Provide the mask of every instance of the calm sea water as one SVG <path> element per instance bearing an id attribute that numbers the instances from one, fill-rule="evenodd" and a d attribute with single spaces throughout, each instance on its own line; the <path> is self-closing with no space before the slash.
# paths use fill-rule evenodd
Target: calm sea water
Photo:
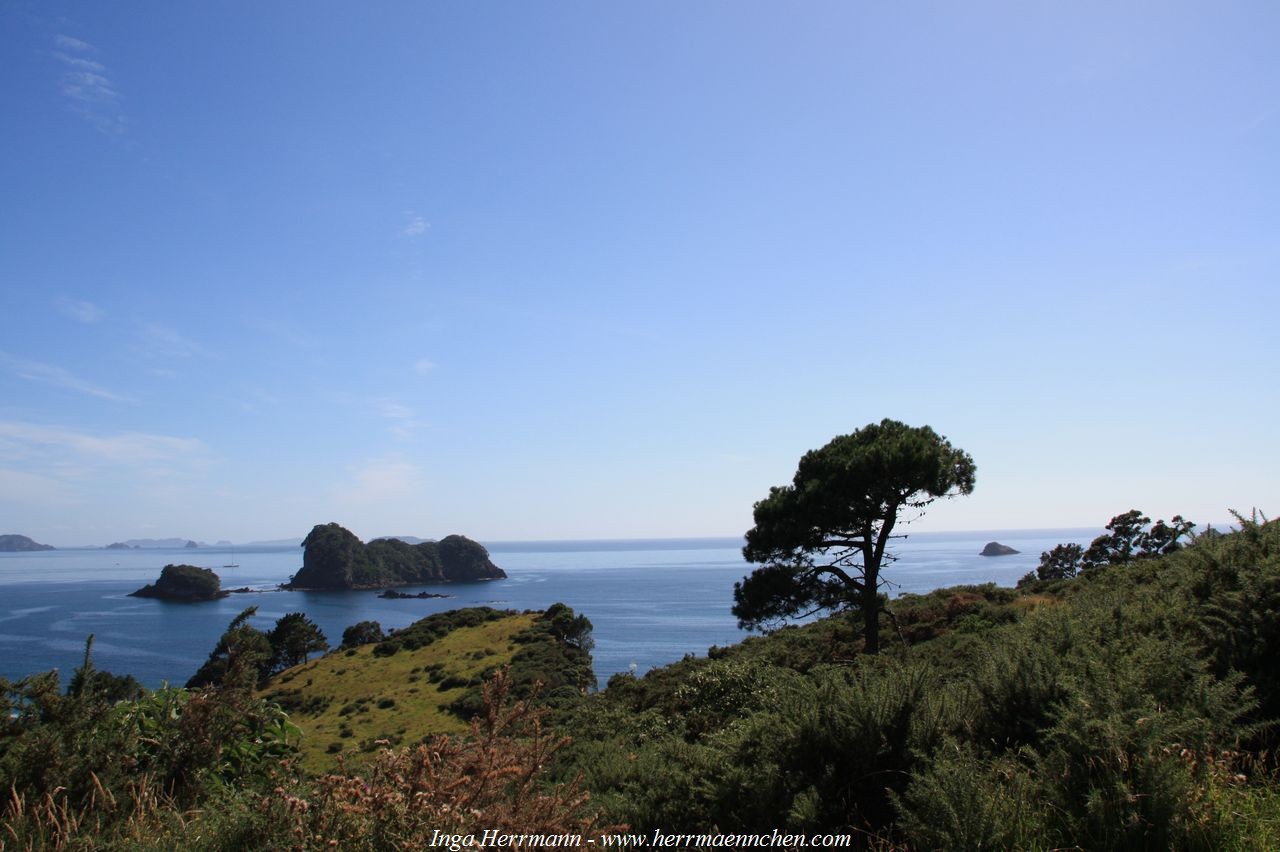
<path id="1" fill-rule="evenodd" d="M 264 631 L 287 612 L 301 611 L 316 622 L 335 646 L 347 626 L 363 620 L 378 620 L 385 629 L 403 627 L 433 612 L 474 605 L 519 609 L 543 609 L 558 600 L 589 616 L 594 625 L 596 673 L 602 685 L 613 673 L 630 670 L 639 672 L 745 638 L 730 612 L 733 584 L 752 569 L 741 559 L 739 539 L 508 543 L 489 544 L 492 559 L 510 575 L 507 580 L 407 588 L 450 594 L 444 599 L 384 600 L 374 592 L 284 592 L 274 588 L 301 567 L 301 548 L 165 550 L 67 550 L 0 554 L 0 676 L 14 679 L 56 667 L 67 677 L 81 660 L 86 637 L 93 633 L 95 665 L 118 674 L 130 673 L 149 686 L 184 683 L 207 656 L 230 620 L 246 606 L 259 607 L 253 623 Z M 895 583 L 892 594 L 989 581 L 1008 586 L 1037 565 L 1040 553 L 1061 542 L 1089 542 L 1099 531 L 1074 529 L 915 534 L 897 547 L 899 558 L 883 575 Z M 188 563 L 215 569 L 227 589 L 248 587 L 256 591 L 212 602 L 183 604 L 128 597 L 128 593 L 153 581 L 166 563 Z M 983 543 L 996 539 L 1021 551 L 1018 556 L 979 557 Z"/>

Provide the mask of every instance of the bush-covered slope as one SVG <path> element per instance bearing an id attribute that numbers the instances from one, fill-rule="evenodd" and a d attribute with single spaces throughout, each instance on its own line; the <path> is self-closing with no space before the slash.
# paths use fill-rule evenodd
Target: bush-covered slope
<path id="1" fill-rule="evenodd" d="M 567 724 L 576 736 L 559 769 L 566 778 L 580 773 L 609 816 L 639 830 L 852 831 L 870 844 L 899 844 L 915 848 L 1273 848 L 1280 839 L 1280 799 L 1271 761 L 1280 696 L 1273 664 L 1280 652 L 1280 525 L 1249 518 L 1237 534 L 1204 536 L 1182 553 L 1101 568 L 1030 594 L 990 586 L 950 589 L 895 601 L 878 656 L 859 655 L 858 626 L 841 617 L 786 630 L 649 673 L 643 678 L 615 677 L 605 691 L 584 701 Z"/>

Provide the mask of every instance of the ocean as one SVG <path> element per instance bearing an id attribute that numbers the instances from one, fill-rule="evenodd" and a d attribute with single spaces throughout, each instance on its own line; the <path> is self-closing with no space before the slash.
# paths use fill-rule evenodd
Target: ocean
<path id="1" fill-rule="evenodd" d="M 493 560 L 510 575 L 506 580 L 403 588 L 409 592 L 424 590 L 451 595 L 446 598 L 387 600 L 372 592 L 289 592 L 276 589 L 301 567 L 300 547 L 104 550 L 78 549 L 0 554 L 0 676 L 11 680 L 55 668 L 66 678 L 81 661 L 87 636 L 94 634 L 93 656 L 96 667 L 118 674 L 131 674 L 150 687 L 184 683 L 206 658 L 231 619 L 247 606 L 259 607 L 252 623 L 265 631 L 287 612 L 302 612 L 318 624 L 334 647 L 346 626 L 373 619 L 387 629 L 403 627 L 429 614 L 455 608 L 482 605 L 505 609 L 543 609 L 559 600 L 594 622 L 594 667 L 601 686 L 616 672 L 639 673 L 746 638 L 730 612 L 733 585 L 753 568 L 742 560 L 740 538 L 615 541 L 572 541 L 486 544 Z M 990 582 L 1010 586 L 1038 564 L 1040 553 L 1062 542 L 1088 543 L 1100 530 L 1062 529 L 913 534 L 895 547 L 898 559 L 883 571 L 891 595 L 926 592 L 939 587 Z M 129 593 L 154 580 L 167 563 L 188 563 L 216 570 L 225 589 L 248 587 L 253 591 L 211 602 L 186 604 L 128 597 Z M 978 552 L 992 539 L 1016 548 L 1018 555 L 982 558 Z"/>

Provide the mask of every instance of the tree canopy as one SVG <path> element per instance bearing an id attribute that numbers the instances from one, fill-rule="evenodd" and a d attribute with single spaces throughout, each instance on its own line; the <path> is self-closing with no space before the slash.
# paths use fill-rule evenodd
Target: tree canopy
<path id="1" fill-rule="evenodd" d="M 268 635 L 268 639 L 273 650 L 274 670 L 282 670 L 306 662 L 311 652 L 325 652 L 329 646 L 326 638 L 318 626 L 301 612 L 293 612 L 281 617 Z"/>
<path id="2" fill-rule="evenodd" d="M 261 684 L 274 673 L 306 661 L 312 652 L 323 652 L 329 648 L 327 640 L 318 626 L 302 613 L 289 613 L 277 620 L 272 630 L 265 633 L 248 622 L 258 611 L 254 605 L 244 610 L 232 620 L 206 661 L 186 684 L 189 689 L 210 686 L 251 689 Z"/>
<path id="3" fill-rule="evenodd" d="M 746 533 L 745 560 L 762 566 L 735 586 L 733 611 L 744 629 L 768 628 L 789 618 L 824 610 L 849 609 L 863 612 L 865 648 L 871 654 L 879 650 L 880 567 L 893 558 L 887 547 L 904 512 L 918 513 L 938 498 L 972 493 L 976 471 L 972 458 L 927 426 L 913 427 L 887 418 L 835 439 L 802 457 L 791 485 L 771 488 L 769 496 L 754 505 L 754 527 Z"/>
<path id="4" fill-rule="evenodd" d="M 1107 533 L 1094 538 L 1087 550 L 1077 543 L 1059 544 L 1049 551 L 1042 553 L 1040 563 L 1035 572 L 1024 576 L 1019 583 L 1020 588 L 1035 581 L 1053 581 L 1073 578 L 1083 572 L 1111 565 L 1125 565 L 1135 561 L 1147 560 L 1173 553 L 1183 547 L 1182 539 L 1192 537 L 1196 524 L 1176 515 L 1167 523 L 1162 519 L 1151 525 L 1150 518 L 1136 508 L 1111 518 L 1106 527 Z"/>

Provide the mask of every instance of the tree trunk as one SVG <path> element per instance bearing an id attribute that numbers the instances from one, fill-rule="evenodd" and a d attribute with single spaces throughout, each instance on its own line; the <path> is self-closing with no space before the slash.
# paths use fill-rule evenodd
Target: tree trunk
<path id="1" fill-rule="evenodd" d="M 863 612 L 864 624 L 864 652 L 870 654 L 877 654 L 880 648 L 879 635 L 879 615 L 878 570 L 867 570 L 864 576 L 864 586 L 862 592 L 861 608 Z"/>

